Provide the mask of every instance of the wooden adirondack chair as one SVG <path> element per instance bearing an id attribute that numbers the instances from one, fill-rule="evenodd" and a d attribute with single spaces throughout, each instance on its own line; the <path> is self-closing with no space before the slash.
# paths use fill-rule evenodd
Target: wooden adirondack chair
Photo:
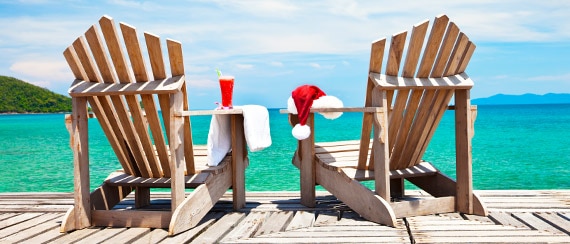
<path id="1" fill-rule="evenodd" d="M 206 147 L 193 146 L 189 115 L 209 113 L 203 111 L 195 113 L 188 111 L 187 96 L 181 43 L 171 40 L 166 41 L 168 63 L 172 77 L 167 77 L 167 66 L 164 61 L 159 37 L 148 33 L 144 34 L 152 74 L 147 68 L 135 28 L 121 22 L 120 27 L 127 53 L 123 49 L 118 30 L 110 17 L 103 16 L 97 25 L 93 26 L 64 51 L 64 55 L 76 79 L 69 89 L 74 110 L 67 120 L 71 136 L 71 145 L 74 155 L 74 178 L 75 204 L 66 214 L 61 226 L 62 232 L 93 226 L 168 228 L 168 233 L 172 235 L 191 228 L 197 224 L 231 186 L 233 193 L 233 207 L 240 210 L 245 204 L 244 170 L 248 163 L 243 134 L 243 118 L 239 110 L 213 111 L 211 112 L 232 114 L 232 152 L 216 167 L 206 167 Z M 92 110 L 117 157 L 123 169 L 112 174 L 97 188 L 91 192 L 89 182 L 88 112 L 87 103 Z M 162 211 L 150 207 L 150 188 L 171 188 L 171 207 Z M 132 210 L 114 210 L 115 206 L 134 190 L 136 208 Z M 195 189 L 190 193 L 185 192 L 186 188 Z M 159 113 L 157 103 L 161 109 Z"/>
<path id="2" fill-rule="evenodd" d="M 486 209 L 472 189 L 472 172 L 471 141 L 476 111 L 470 104 L 470 92 L 473 82 L 464 72 L 476 46 L 445 16 L 436 17 L 424 47 L 429 20 L 414 26 L 406 48 L 407 31 L 392 36 L 384 74 L 381 75 L 386 39 L 381 39 L 372 43 L 371 56 L 364 108 L 326 109 L 312 109 L 311 112 L 346 112 L 357 111 L 364 112 L 361 139 L 357 141 L 328 142 L 315 144 L 314 135 L 300 142 L 292 160 L 301 172 L 301 199 L 303 204 L 310 207 L 315 206 L 315 185 L 319 184 L 366 219 L 379 223 L 394 226 L 397 218 L 410 216 L 459 211 L 466 214 L 487 215 Z M 450 108 L 455 111 L 456 181 L 446 176 L 433 165 L 421 159 L 445 111 Z M 404 190 L 404 178 L 435 198 L 405 202 Z M 374 192 L 359 182 L 374 179 Z M 314 129 L 314 114 L 310 114 L 307 124 Z M 298 118 L 291 113 L 290 120 L 294 126 Z M 455 106 L 448 106 L 452 97 L 455 97 Z"/>

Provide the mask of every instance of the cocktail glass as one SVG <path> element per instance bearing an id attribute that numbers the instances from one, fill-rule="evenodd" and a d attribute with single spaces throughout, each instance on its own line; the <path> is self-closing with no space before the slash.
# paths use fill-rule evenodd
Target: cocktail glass
<path id="1" fill-rule="evenodd" d="M 233 108 L 232 101 L 234 82 L 234 77 L 232 76 L 223 75 L 219 77 L 219 80 L 222 98 L 222 109 L 229 109 Z"/>

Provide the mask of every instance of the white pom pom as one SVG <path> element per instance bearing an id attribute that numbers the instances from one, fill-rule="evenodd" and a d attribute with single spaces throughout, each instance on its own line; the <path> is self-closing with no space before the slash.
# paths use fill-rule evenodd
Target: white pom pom
<path id="1" fill-rule="evenodd" d="M 311 133 L 310 127 L 308 125 L 304 125 L 296 124 L 292 130 L 292 134 L 295 138 L 299 140 L 303 140 L 309 137 Z"/>
<path id="2" fill-rule="evenodd" d="M 323 96 L 313 101 L 313 103 L 312 107 L 315 108 L 342 108 L 343 106 L 343 102 L 339 99 L 336 97 L 326 95 L 328 96 Z M 322 115 L 326 118 L 329 119 L 335 119 L 341 116 L 343 112 L 327 112 L 323 113 L 319 113 Z"/>
<path id="3" fill-rule="evenodd" d="M 294 114 L 298 114 L 298 112 L 296 106 L 292 97 L 293 96 L 290 96 L 287 102 L 287 109 L 290 113 Z"/>

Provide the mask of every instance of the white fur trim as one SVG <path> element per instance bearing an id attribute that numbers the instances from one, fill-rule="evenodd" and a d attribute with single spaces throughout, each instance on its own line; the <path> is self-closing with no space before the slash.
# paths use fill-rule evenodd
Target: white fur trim
<path id="1" fill-rule="evenodd" d="M 337 97 L 326 95 L 328 96 L 323 96 L 313 101 L 312 109 L 313 108 L 342 108 L 343 106 L 343 102 L 339 99 Z M 322 115 L 326 118 L 329 119 L 335 119 L 341 116 L 343 112 L 328 112 L 324 113 L 319 113 Z"/>
<path id="2" fill-rule="evenodd" d="M 290 113 L 294 114 L 298 114 L 298 112 L 296 108 L 296 106 L 292 97 L 291 95 L 288 99 L 287 104 L 287 109 Z"/>
<path id="3" fill-rule="evenodd" d="M 296 124 L 292 130 L 292 134 L 295 138 L 299 140 L 303 140 L 309 137 L 311 133 L 310 127 L 308 125 L 304 125 Z"/>

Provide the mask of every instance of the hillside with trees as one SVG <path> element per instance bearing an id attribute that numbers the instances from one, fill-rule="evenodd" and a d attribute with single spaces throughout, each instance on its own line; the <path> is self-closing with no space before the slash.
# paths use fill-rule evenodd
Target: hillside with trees
<path id="1" fill-rule="evenodd" d="M 47 113 L 68 112 L 72 110 L 71 98 L 55 93 L 44 88 L 38 87 L 18 79 L 12 77 L 0 76 L 0 113 Z"/>

